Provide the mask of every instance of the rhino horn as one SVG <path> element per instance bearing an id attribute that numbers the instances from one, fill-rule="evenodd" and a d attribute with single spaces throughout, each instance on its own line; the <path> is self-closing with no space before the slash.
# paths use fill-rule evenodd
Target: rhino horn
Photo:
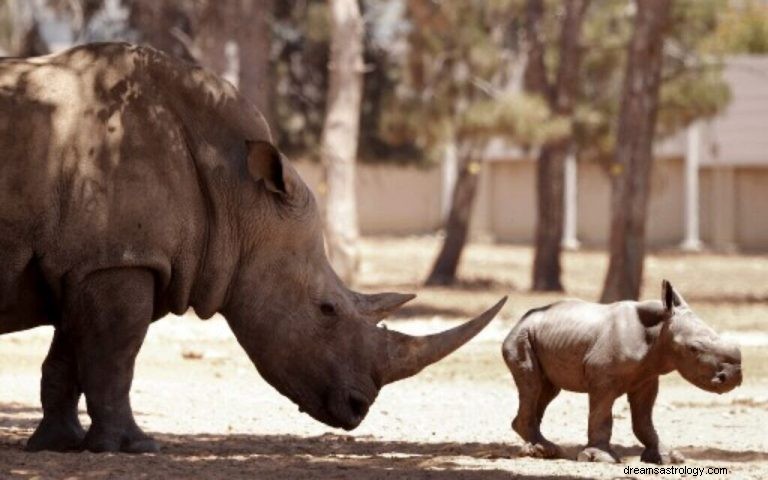
<path id="1" fill-rule="evenodd" d="M 368 294 L 357 293 L 358 302 L 357 302 L 360 313 L 367 319 L 375 324 L 391 314 L 403 305 L 417 296 L 413 294 L 390 293 Z"/>
<path id="2" fill-rule="evenodd" d="M 426 367 L 440 360 L 467 342 L 483 329 L 492 320 L 505 304 L 508 297 L 504 297 L 495 305 L 477 317 L 455 328 L 436 334 L 416 337 L 393 331 L 386 330 L 386 343 L 384 363 L 385 367 L 382 373 L 382 381 L 385 385 L 414 375 Z"/>

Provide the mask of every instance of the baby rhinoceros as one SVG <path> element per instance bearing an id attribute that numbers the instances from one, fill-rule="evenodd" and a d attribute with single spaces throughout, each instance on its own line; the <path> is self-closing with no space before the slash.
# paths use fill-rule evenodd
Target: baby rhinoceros
<path id="1" fill-rule="evenodd" d="M 633 431 L 645 448 L 641 456 L 641 461 L 660 464 L 681 463 L 685 459 L 680 453 L 668 449 L 660 442 L 651 418 L 659 383 L 659 376 L 677 370 L 686 380 L 707 391 L 723 393 L 733 389 L 742 382 L 740 350 L 736 346 L 723 340 L 693 312 L 669 282 L 662 281 L 662 301 L 622 301 L 608 305 L 569 300 L 529 311 L 516 325 L 503 343 L 503 356 L 513 375 L 519 394 L 519 410 L 511 426 L 526 442 L 521 455 L 548 458 L 563 456 L 559 447 L 542 436 L 540 428 L 545 409 L 561 390 L 589 393 L 588 445 L 577 455 L 579 461 L 619 462 L 619 458 L 609 445 L 612 427 L 612 405 L 619 396 L 627 394 L 630 406 Z"/>

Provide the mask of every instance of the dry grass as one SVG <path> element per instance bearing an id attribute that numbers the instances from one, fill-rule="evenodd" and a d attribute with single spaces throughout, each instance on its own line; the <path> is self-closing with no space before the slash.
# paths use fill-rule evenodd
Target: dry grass
<path id="1" fill-rule="evenodd" d="M 526 246 L 483 244 L 471 244 L 466 248 L 459 271 L 460 284 L 453 288 L 428 288 L 421 286 L 441 243 L 437 236 L 403 238 L 365 238 L 362 243 L 363 265 L 359 287 L 366 290 L 393 290 L 416 291 L 420 297 L 404 312 L 404 316 L 440 315 L 444 317 L 467 317 L 491 305 L 502 295 L 510 295 L 510 301 L 505 311 L 508 316 L 518 316 L 531 308 L 561 299 L 566 296 L 595 300 L 599 297 L 607 264 L 607 255 L 601 251 L 565 252 L 564 257 L 564 284 L 567 290 L 565 294 L 545 294 L 529 292 L 533 249 Z M 701 317 L 718 329 L 747 331 L 764 330 L 768 308 L 768 255 L 682 254 L 671 252 L 649 254 L 646 260 L 643 293 L 643 298 L 658 298 L 662 279 L 667 278 L 678 288 Z"/>

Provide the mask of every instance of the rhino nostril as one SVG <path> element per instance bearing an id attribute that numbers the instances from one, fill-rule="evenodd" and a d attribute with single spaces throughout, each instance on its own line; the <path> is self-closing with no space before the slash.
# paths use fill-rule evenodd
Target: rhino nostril
<path id="1" fill-rule="evenodd" d="M 726 381 L 727 377 L 728 376 L 724 373 L 726 372 L 720 372 L 716 374 L 715 378 L 718 384 L 719 383 L 723 383 Z"/>
<path id="2" fill-rule="evenodd" d="M 364 417 L 367 413 L 370 405 L 367 399 L 356 393 L 350 393 L 348 399 L 350 410 L 355 416 L 360 418 Z"/>

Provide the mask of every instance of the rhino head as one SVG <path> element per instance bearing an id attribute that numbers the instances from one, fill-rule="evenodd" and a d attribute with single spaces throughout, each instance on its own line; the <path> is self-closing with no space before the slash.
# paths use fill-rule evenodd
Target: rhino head
<path id="1" fill-rule="evenodd" d="M 457 349 L 485 327 L 501 308 L 505 299 L 475 319 L 443 333 L 421 337 L 408 336 L 376 325 L 415 295 L 393 293 L 363 294 L 348 289 L 330 267 L 325 253 L 320 216 L 312 193 L 284 157 L 269 142 L 249 142 L 247 150 L 247 178 L 237 219 L 243 236 L 237 274 L 223 312 L 235 335 L 265 380 L 314 418 L 331 426 L 352 430 L 362 421 L 383 385 L 411 376 Z"/>
<path id="2" fill-rule="evenodd" d="M 667 315 L 667 319 L 663 328 L 671 344 L 672 364 L 685 379 L 702 389 L 717 393 L 726 393 L 741 384 L 742 379 L 740 350 L 735 344 L 725 341 L 709 326 L 694 313 L 683 298 L 668 281 L 664 280 L 662 284 L 662 303 Z"/>

